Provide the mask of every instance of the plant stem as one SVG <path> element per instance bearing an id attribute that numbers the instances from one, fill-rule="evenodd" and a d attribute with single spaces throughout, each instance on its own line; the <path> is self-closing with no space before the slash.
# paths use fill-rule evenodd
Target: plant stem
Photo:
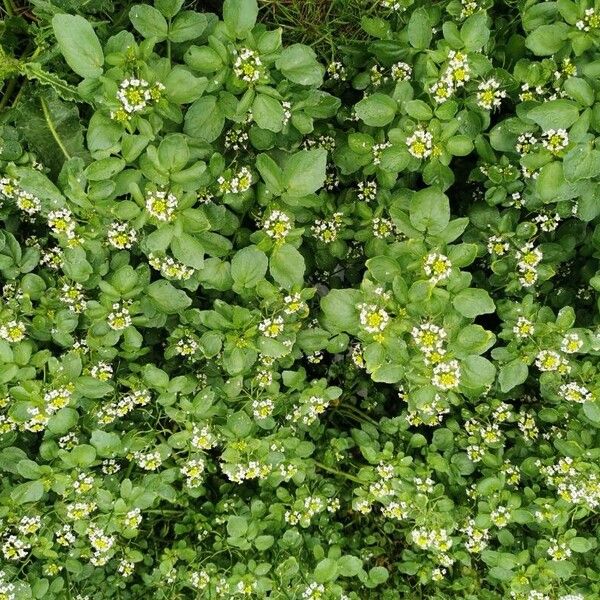
<path id="1" fill-rule="evenodd" d="M 71 157 L 59 136 L 52 122 L 51 116 L 47 105 L 45 100 L 40 97 L 40 102 L 44 115 L 47 124 L 49 129 L 57 144 L 61 150 L 67 160 L 69 160 Z"/>
<path id="2" fill-rule="evenodd" d="M 4 0 L 4 4 L 5 10 L 9 17 L 10 16 L 14 16 L 15 14 L 15 10 L 11 0 Z"/>
<path id="3" fill-rule="evenodd" d="M 16 78 L 11 78 L 8 82 L 6 88 L 0 101 L 0 110 L 4 109 L 8 103 L 8 102 L 14 91 L 16 84 Z"/>
<path id="4" fill-rule="evenodd" d="M 315 460 L 314 465 L 323 470 L 327 471 L 331 473 L 348 479 L 352 481 L 361 485 L 364 483 L 358 478 L 328 466 Z"/>
<path id="5" fill-rule="evenodd" d="M 171 41 L 169 37 L 167 37 L 167 57 L 169 62 L 169 66 L 172 66 L 172 56 Z M 168 30 L 170 34 L 171 24 L 171 18 L 169 18 L 168 23 Z"/>
<path id="6" fill-rule="evenodd" d="M 375 426 L 379 426 L 379 423 L 361 410 L 351 404 L 344 404 L 343 407 L 349 410 L 361 418 Z"/>

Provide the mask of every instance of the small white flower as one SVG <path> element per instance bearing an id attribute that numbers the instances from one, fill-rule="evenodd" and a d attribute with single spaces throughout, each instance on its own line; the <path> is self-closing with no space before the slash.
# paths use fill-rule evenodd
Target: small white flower
<path id="1" fill-rule="evenodd" d="M 422 129 L 416 129 L 413 134 L 406 139 L 406 143 L 409 153 L 416 158 L 423 159 L 431 156 L 433 149 L 433 137 L 431 133 Z"/>
<path id="2" fill-rule="evenodd" d="M 506 98 L 507 94 L 506 91 L 500 89 L 500 84 L 496 79 L 492 78 L 479 84 L 478 91 L 476 95 L 477 99 L 477 104 L 482 108 L 486 110 L 492 110 L 500 107 L 502 99 Z"/>
<path id="3" fill-rule="evenodd" d="M 290 217 L 280 210 L 275 210 L 270 213 L 269 217 L 264 220 L 263 228 L 268 236 L 277 241 L 282 240 L 288 235 L 292 228 L 292 223 Z"/>
<path id="4" fill-rule="evenodd" d="M 172 220 L 174 212 L 178 205 L 178 201 L 175 195 L 162 190 L 148 192 L 146 199 L 146 209 L 150 215 L 159 220 L 159 221 L 168 222 Z"/>
<path id="5" fill-rule="evenodd" d="M 440 253 L 433 252 L 426 256 L 423 268 L 426 275 L 428 276 L 431 283 L 436 284 L 449 278 L 451 274 L 452 265 L 448 257 Z"/>

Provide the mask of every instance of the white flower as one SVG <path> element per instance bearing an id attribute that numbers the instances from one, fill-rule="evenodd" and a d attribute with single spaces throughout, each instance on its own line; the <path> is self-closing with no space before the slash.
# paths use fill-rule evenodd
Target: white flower
<path id="1" fill-rule="evenodd" d="M 117 92 L 117 98 L 120 102 L 125 113 L 136 113 L 145 109 L 152 100 L 152 96 L 149 83 L 142 79 L 131 78 L 122 81 Z"/>
<path id="2" fill-rule="evenodd" d="M 205 463 L 203 459 L 199 458 L 188 459 L 188 460 L 181 468 L 181 473 L 187 478 L 186 485 L 189 487 L 197 487 L 201 485 L 205 468 Z"/>
<path id="3" fill-rule="evenodd" d="M 33 215 L 37 213 L 41 210 L 41 204 L 40 199 L 28 192 L 21 190 L 17 194 L 16 203 L 17 207 L 24 212 L 30 215 Z"/>
<path id="4" fill-rule="evenodd" d="M 171 221 L 175 210 L 178 204 L 178 201 L 175 195 L 162 190 L 148 192 L 146 199 L 146 209 L 150 215 L 161 221 L 166 222 Z"/>
<path id="5" fill-rule="evenodd" d="M 538 141 L 536 137 L 530 132 L 527 132 L 520 135 L 517 139 L 517 143 L 515 147 L 517 153 L 522 155 L 531 152 Z"/>
<path id="6" fill-rule="evenodd" d="M 461 372 L 460 364 L 457 360 L 453 359 L 446 362 L 441 362 L 435 365 L 433 369 L 432 384 L 439 389 L 446 391 L 457 388 L 460 384 Z"/>
<path id="7" fill-rule="evenodd" d="M 423 268 L 431 283 L 436 284 L 450 277 L 451 273 L 452 265 L 449 259 L 444 254 L 433 252 L 426 257 Z"/>
<path id="8" fill-rule="evenodd" d="M 535 216 L 533 221 L 539 225 L 541 230 L 547 232 L 551 232 L 555 230 L 558 226 L 561 219 L 557 212 L 553 215 L 541 214 Z"/>
<path id="9" fill-rule="evenodd" d="M 563 359 L 559 353 L 552 350 L 541 350 L 536 357 L 535 364 L 540 371 L 557 371 L 563 363 Z"/>
<path id="10" fill-rule="evenodd" d="M 278 316 L 277 317 L 269 318 L 264 319 L 258 326 L 260 332 L 265 336 L 271 338 L 275 338 L 281 334 L 284 330 L 284 322 L 282 317 Z"/>
<path id="11" fill-rule="evenodd" d="M 406 63 L 400 61 L 391 66 L 391 72 L 392 78 L 396 81 L 405 81 L 409 80 L 412 74 L 412 67 Z"/>
<path id="12" fill-rule="evenodd" d="M 507 508 L 503 506 L 499 506 L 490 513 L 490 518 L 494 524 L 499 528 L 505 527 L 509 523 L 511 516 Z"/>
<path id="13" fill-rule="evenodd" d="M 371 304 L 360 304 L 358 307 L 360 311 L 359 318 L 361 324 L 368 333 L 379 333 L 384 331 L 390 320 L 389 314 L 384 309 Z"/>
<path id="14" fill-rule="evenodd" d="M 125 306 L 119 303 L 114 303 L 112 309 L 107 318 L 107 321 L 110 328 L 116 331 L 124 330 L 132 324 L 132 320 L 130 314 L 129 309 Z"/>
<path id="15" fill-rule="evenodd" d="M 358 198 L 363 201 L 368 202 L 375 199 L 376 197 L 378 187 L 376 181 L 366 181 L 364 182 L 360 182 L 357 184 L 358 190 Z"/>
<path id="16" fill-rule="evenodd" d="M 274 402 L 270 399 L 264 399 L 262 400 L 254 400 L 252 404 L 253 414 L 254 417 L 259 420 L 268 418 L 273 413 L 274 407 Z"/>
<path id="17" fill-rule="evenodd" d="M 381 239 L 385 239 L 396 234 L 396 229 L 395 225 L 392 220 L 382 217 L 375 217 L 372 221 L 372 228 L 373 234 L 376 238 Z"/>
<path id="18" fill-rule="evenodd" d="M 564 129 L 559 129 L 557 130 L 551 129 L 544 132 L 542 142 L 543 147 L 550 151 L 551 153 L 556 154 L 568 146 L 569 141 L 568 132 Z"/>
<path id="19" fill-rule="evenodd" d="M 261 59 L 256 52 L 248 48 L 242 48 L 237 54 L 233 67 L 234 74 L 239 78 L 248 83 L 252 83 L 258 81 L 261 77 L 264 71 Z"/>
<path id="20" fill-rule="evenodd" d="M 275 209 L 264 222 L 263 227 L 268 236 L 275 240 L 283 240 L 288 235 L 292 228 L 292 224 L 289 216 L 283 212 Z"/>
<path id="21" fill-rule="evenodd" d="M 416 129 L 413 134 L 406 139 L 406 143 L 409 153 L 413 156 L 420 159 L 427 158 L 432 154 L 433 148 L 433 137 L 431 133 L 422 129 Z"/>
<path id="22" fill-rule="evenodd" d="M 16 320 L 12 320 L 0 326 L 0 338 L 10 343 L 16 343 L 21 341 L 25 338 L 26 332 L 26 327 L 24 323 Z"/>
<path id="23" fill-rule="evenodd" d="M 345 81 L 347 76 L 347 72 L 345 68 L 341 62 L 337 61 L 332 61 L 327 67 L 327 74 L 330 78 L 334 80 Z"/>
<path id="24" fill-rule="evenodd" d="M 561 351 L 567 354 L 571 354 L 575 353 L 579 351 L 583 345 L 583 342 L 577 333 L 567 333 L 563 338 L 561 345 Z"/>
<path id="25" fill-rule="evenodd" d="M 176 261 L 170 257 L 158 257 L 150 253 L 148 263 L 154 268 L 160 271 L 163 276 L 168 279 L 178 280 L 186 280 L 192 277 L 194 273 L 194 269 Z"/>
<path id="26" fill-rule="evenodd" d="M 311 229 L 312 232 L 315 237 L 324 243 L 328 244 L 333 242 L 336 240 L 342 225 L 342 212 L 335 212 L 330 220 L 317 219 Z"/>
<path id="27" fill-rule="evenodd" d="M 75 237 L 75 222 L 69 209 L 59 209 L 48 213 L 47 219 L 48 225 L 56 235 L 64 235 L 68 238 L 71 239 Z"/>
<path id="28" fill-rule="evenodd" d="M 575 382 L 571 382 L 560 385 L 559 392 L 567 401 L 577 403 L 585 403 L 592 400 L 592 394 L 586 387 Z"/>
<path id="29" fill-rule="evenodd" d="M 115 221 L 110 224 L 107 235 L 109 243 L 115 248 L 121 250 L 126 249 L 130 249 L 137 240 L 137 231 L 125 223 Z"/>
<path id="30" fill-rule="evenodd" d="M 533 323 L 528 319 L 522 316 L 518 317 L 516 325 L 511 329 L 518 339 L 524 339 L 533 335 L 535 329 Z"/>
<path id="31" fill-rule="evenodd" d="M 239 171 L 228 178 L 221 176 L 216 180 L 219 185 L 219 191 L 224 194 L 227 193 L 236 194 L 246 192 L 252 186 L 252 174 L 248 167 L 243 166 L 239 170 Z"/>
<path id="32" fill-rule="evenodd" d="M 502 256 L 508 252 L 510 248 L 509 243 L 505 241 L 503 237 L 498 235 L 493 235 L 488 238 L 487 247 L 489 254 L 494 254 L 498 256 Z"/>
<path id="33" fill-rule="evenodd" d="M 500 107 L 502 99 L 507 97 L 506 91 L 499 89 L 500 85 L 496 79 L 492 78 L 480 83 L 478 87 L 478 91 L 476 95 L 477 99 L 477 104 L 482 108 L 486 110 L 492 110 Z"/>

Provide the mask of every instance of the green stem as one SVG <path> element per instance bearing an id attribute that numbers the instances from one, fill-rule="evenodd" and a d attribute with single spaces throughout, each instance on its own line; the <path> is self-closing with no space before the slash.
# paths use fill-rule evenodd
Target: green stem
<path id="1" fill-rule="evenodd" d="M 15 10 L 13 5 L 12 4 L 12 0 L 4 0 L 4 5 L 6 13 L 7 11 L 8 16 L 14 16 L 15 14 Z"/>
<path id="2" fill-rule="evenodd" d="M 379 426 L 379 423 L 361 410 L 351 404 L 343 404 L 342 406 L 347 409 L 354 413 L 361 418 L 375 426 Z"/>
<path id="3" fill-rule="evenodd" d="M 363 482 L 358 478 L 338 470 L 323 464 L 315 460 L 314 465 L 323 470 L 327 471 L 331 473 L 348 479 L 349 480 L 359 484 L 359 485 L 363 485 Z"/>
<path id="4" fill-rule="evenodd" d="M 16 86 L 16 78 L 11 78 L 8 82 L 5 90 L 1 100 L 0 101 L 0 111 L 5 108 Z"/>
<path id="5" fill-rule="evenodd" d="M 172 64 L 171 55 L 171 41 L 168 37 L 167 40 L 167 57 L 169 61 L 169 66 L 173 65 Z M 169 18 L 168 23 L 168 30 L 170 34 L 171 22 L 171 18 Z"/>
<path id="6" fill-rule="evenodd" d="M 59 136 L 52 122 L 51 116 L 47 105 L 44 99 L 40 97 L 40 102 L 44 115 L 47 124 L 49 129 L 57 144 L 68 161 L 71 157 Z"/>

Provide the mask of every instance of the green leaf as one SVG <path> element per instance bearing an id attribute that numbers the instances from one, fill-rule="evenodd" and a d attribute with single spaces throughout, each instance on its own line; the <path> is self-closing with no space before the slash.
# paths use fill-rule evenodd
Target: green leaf
<path id="1" fill-rule="evenodd" d="M 590 143 L 577 145 L 565 155 L 563 159 L 563 172 L 566 180 L 572 182 L 591 178 L 597 176 L 600 171 L 600 151 L 594 149 Z"/>
<path id="2" fill-rule="evenodd" d="M 273 546 L 275 538 L 271 535 L 260 535 L 254 540 L 254 544 L 257 550 L 263 552 Z"/>
<path id="3" fill-rule="evenodd" d="M 315 192 L 323 186 L 326 176 L 327 152 L 322 148 L 307 150 L 302 150 L 294 154 L 288 158 L 285 164 L 283 172 L 283 181 L 288 195 L 295 197 L 301 197 Z"/>
<path id="4" fill-rule="evenodd" d="M 362 568 L 363 561 L 357 557 L 350 555 L 342 555 L 338 560 L 338 570 L 340 575 L 347 577 L 353 577 L 357 575 Z"/>
<path id="5" fill-rule="evenodd" d="M 337 578 L 338 572 L 338 566 L 336 560 L 329 558 L 325 558 L 318 563 L 315 569 L 314 573 L 314 577 L 316 581 L 320 583 L 324 583 L 329 581 L 333 581 Z"/>
<path id="6" fill-rule="evenodd" d="M 193 11 L 184 11 L 177 16 L 169 28 L 168 39 L 176 43 L 180 43 L 196 39 L 200 37 L 206 29 L 208 22 L 206 16 L 201 13 Z"/>
<path id="7" fill-rule="evenodd" d="M 52 19 L 52 26 L 60 49 L 67 63 L 75 73 L 85 78 L 95 78 L 101 76 L 103 71 L 104 55 L 100 43 L 90 23 L 80 15 L 57 14 Z"/>
<path id="8" fill-rule="evenodd" d="M 495 341 L 495 336 L 490 332 L 479 325 L 472 324 L 462 328 L 457 336 L 456 341 L 460 350 L 467 354 L 481 354 L 491 347 Z"/>
<path id="9" fill-rule="evenodd" d="M 587 552 L 596 547 L 595 541 L 582 537 L 574 537 L 568 541 L 568 545 L 571 550 L 578 553 L 583 553 Z"/>
<path id="10" fill-rule="evenodd" d="M 158 150 L 158 161 L 161 169 L 169 173 L 180 171 L 185 167 L 189 160 L 190 154 L 186 136 L 177 133 L 173 133 L 165 136 L 160 143 Z"/>
<path id="11" fill-rule="evenodd" d="M 571 98 L 584 106 L 592 106 L 594 102 L 595 97 L 593 88 L 583 79 L 575 77 L 569 77 L 564 84 L 564 89 Z"/>
<path id="12" fill-rule="evenodd" d="M 122 446 L 120 437 L 117 433 L 98 430 L 93 430 L 89 441 L 95 448 L 99 456 L 104 457 L 109 457 L 114 455 L 121 450 L 121 446 Z"/>
<path id="13" fill-rule="evenodd" d="M 437 234 L 444 230 L 450 221 L 450 207 L 448 198 L 438 187 L 428 187 L 413 194 L 410 204 L 410 222 L 416 229 L 422 232 L 427 231 L 431 234 Z"/>
<path id="14" fill-rule="evenodd" d="M 88 280 L 93 271 L 92 265 L 88 262 L 85 251 L 81 246 L 76 246 L 71 248 L 65 248 L 63 257 L 64 259 L 63 269 L 66 275 L 76 282 L 84 282 Z"/>
<path id="15" fill-rule="evenodd" d="M 170 245 L 174 256 L 177 260 L 190 267 L 197 269 L 201 269 L 204 264 L 204 248 L 202 244 L 197 238 L 190 234 L 184 233 L 180 233 L 173 238 Z"/>
<path id="16" fill-rule="evenodd" d="M 209 143 L 215 141 L 219 136 L 223 129 L 225 121 L 223 114 L 218 104 L 216 96 L 208 95 L 197 100 L 189 107 L 184 120 L 184 132 L 192 138 L 199 138 L 204 141 Z"/>
<path id="17" fill-rule="evenodd" d="M 582 408 L 585 415 L 589 420 L 596 424 L 600 424 L 600 403 L 596 401 L 588 402 L 583 404 Z"/>
<path id="18" fill-rule="evenodd" d="M 452 302 L 453 306 L 459 313 L 468 318 L 474 318 L 479 315 L 483 314 L 487 314 L 495 312 L 495 305 L 492 299 L 486 290 L 475 288 L 470 288 L 460 291 Z"/>
<path id="19" fill-rule="evenodd" d="M 405 103 L 403 107 L 407 114 L 413 118 L 419 120 L 429 120 L 433 117 L 433 113 L 431 107 L 425 102 L 421 100 L 412 100 Z"/>
<path id="20" fill-rule="evenodd" d="M 401 273 L 400 266 L 396 260 L 387 256 L 377 256 L 366 260 L 366 266 L 376 281 L 383 283 L 388 283 L 394 280 L 395 277 Z"/>
<path id="21" fill-rule="evenodd" d="M 463 135 L 457 135 L 450 138 L 446 143 L 446 148 L 448 152 L 454 156 L 466 156 L 473 151 L 473 144 L 469 136 Z"/>
<path id="22" fill-rule="evenodd" d="M 519 358 L 513 360 L 500 368 L 499 374 L 498 378 L 502 392 L 508 392 L 518 385 L 520 385 L 526 381 L 528 374 L 528 366 Z"/>
<path id="23" fill-rule="evenodd" d="M 147 289 L 147 293 L 158 309 L 167 314 L 174 314 L 179 312 L 190 306 L 192 302 L 185 292 L 176 288 L 168 281 L 162 279 L 149 285 Z"/>
<path id="24" fill-rule="evenodd" d="M 569 26 L 564 23 L 560 22 L 549 25 L 542 25 L 529 34 L 525 41 L 526 47 L 538 56 L 549 56 L 555 54 L 561 49 L 567 38 L 570 30 Z"/>
<path id="25" fill-rule="evenodd" d="M 172 18 L 179 12 L 185 1 L 186 0 L 155 0 L 155 5 L 157 9 L 161 12 L 164 17 L 168 18 Z"/>
<path id="26" fill-rule="evenodd" d="M 243 38 L 254 26 L 256 22 L 258 14 L 258 7 L 257 0 L 226 0 L 223 4 L 223 19 L 228 28 L 239 38 Z"/>
<path id="27" fill-rule="evenodd" d="M 15 486 L 12 490 L 10 494 L 11 499 L 17 504 L 21 504 L 40 501 L 44 494 L 44 486 L 42 480 L 34 480 Z"/>
<path id="28" fill-rule="evenodd" d="M 268 95 L 259 93 L 257 94 L 253 104 L 252 111 L 254 120 L 259 127 L 275 132 L 280 132 L 283 126 L 284 112 L 281 103 L 276 99 Z"/>
<path id="29" fill-rule="evenodd" d="M 282 194 L 285 184 L 282 170 L 272 158 L 267 154 L 259 154 L 256 160 L 256 166 L 269 191 L 278 196 Z"/>
<path id="30" fill-rule="evenodd" d="M 382 127 L 390 123 L 394 118 L 396 114 L 397 106 L 396 102 L 391 97 L 381 93 L 376 93 L 364 98 L 355 105 L 355 111 L 357 116 L 367 125 L 377 127 Z"/>
<path id="31" fill-rule="evenodd" d="M 361 302 L 361 294 L 359 290 L 353 289 L 332 289 L 321 301 L 321 305 L 325 318 L 325 326 L 331 331 L 337 333 L 344 331 L 351 333 L 357 330 L 358 318 L 358 312 L 356 306 Z"/>
<path id="32" fill-rule="evenodd" d="M 472 389 L 484 389 L 493 383 L 495 379 L 496 370 L 494 365 L 488 360 L 480 356 L 473 355 L 466 358 L 462 363 L 462 370 L 463 376 L 461 380 L 461 386 Z"/>
<path id="33" fill-rule="evenodd" d="M 300 252 L 293 246 L 289 244 L 285 244 L 274 249 L 270 259 L 270 272 L 273 279 L 285 289 L 289 289 L 295 286 L 302 286 L 305 269 L 305 263 L 304 258 Z"/>
<path id="34" fill-rule="evenodd" d="M 267 271 L 268 265 L 268 259 L 265 253 L 255 246 L 247 246 L 236 253 L 231 262 L 231 275 L 237 286 L 249 288 L 256 286 L 257 283 L 263 279 Z"/>
<path id="35" fill-rule="evenodd" d="M 75 386 L 78 393 L 87 398 L 101 398 L 113 392 L 115 388 L 107 382 L 102 381 L 90 376 L 82 376 L 77 379 Z"/>
<path id="36" fill-rule="evenodd" d="M 480 11 L 468 17 L 461 28 L 460 34 L 467 50 L 472 52 L 480 50 L 487 42 L 490 35 L 490 31 L 487 25 L 487 13 L 484 11 Z"/>
<path id="37" fill-rule="evenodd" d="M 248 530 L 248 523 L 246 517 L 233 515 L 227 519 L 227 531 L 229 536 L 234 538 L 241 537 L 245 536 Z"/>
<path id="38" fill-rule="evenodd" d="M 414 48 L 421 50 L 428 48 L 432 38 L 432 24 L 427 12 L 424 8 L 419 8 L 412 13 L 409 21 L 407 30 L 409 43 Z"/>
<path id="39" fill-rule="evenodd" d="M 207 46 L 191 46 L 184 56 L 185 63 L 194 70 L 204 74 L 213 73 L 224 67 L 223 66 L 223 61 L 221 56 L 214 49 Z"/>
<path id="40" fill-rule="evenodd" d="M 79 115 L 79 111 L 76 104 L 62 101 L 52 89 L 45 89 L 37 95 L 31 95 L 22 99 L 15 107 L 14 112 L 19 130 L 28 143 L 31 150 L 44 159 L 44 166 L 48 167 L 53 175 L 57 176 L 66 160 L 75 157 L 80 157 L 89 161 L 89 156 L 84 147 L 84 137 Z"/>
<path id="41" fill-rule="evenodd" d="M 96 449 L 92 446 L 88 444 L 82 444 L 77 446 L 71 451 L 70 456 L 71 461 L 76 465 L 82 467 L 87 467 L 91 465 L 96 459 Z"/>
<path id="42" fill-rule="evenodd" d="M 129 17 L 132 24 L 137 31 L 145 38 L 154 38 L 158 41 L 166 40 L 168 33 L 168 25 L 164 16 L 155 7 L 140 4 L 132 6 L 129 12 Z"/>
<path id="43" fill-rule="evenodd" d="M 318 86 L 322 85 L 325 69 L 317 60 L 315 52 L 309 47 L 302 44 L 294 44 L 284 49 L 276 62 L 276 66 L 286 78 L 295 83 L 306 86 Z"/>
<path id="44" fill-rule="evenodd" d="M 177 65 L 172 70 L 164 81 L 165 89 L 165 93 L 169 100 L 177 104 L 185 104 L 193 102 L 199 98 L 204 92 L 208 84 L 207 78 L 203 77 L 196 77 L 185 67 Z"/>
<path id="45" fill-rule="evenodd" d="M 575 102 L 564 99 L 547 101 L 540 105 L 533 108 L 527 113 L 527 117 L 532 120 L 541 127 L 545 131 L 552 129 L 568 128 L 576 122 L 579 117 L 579 110 L 578 106 Z"/>
<path id="46" fill-rule="evenodd" d="M 372 567 L 369 572 L 369 578 L 373 584 L 378 585 L 382 584 L 389 578 L 389 574 L 388 570 L 384 567 Z"/>
<path id="47" fill-rule="evenodd" d="M 373 381 L 393 384 L 401 381 L 405 374 L 405 368 L 400 364 L 393 363 L 383 365 L 374 369 L 371 374 Z"/>
<path id="48" fill-rule="evenodd" d="M 247 437 L 251 433 L 253 425 L 251 420 L 244 411 L 239 411 L 231 414 L 227 419 L 227 426 L 237 437 L 242 438 Z"/>

